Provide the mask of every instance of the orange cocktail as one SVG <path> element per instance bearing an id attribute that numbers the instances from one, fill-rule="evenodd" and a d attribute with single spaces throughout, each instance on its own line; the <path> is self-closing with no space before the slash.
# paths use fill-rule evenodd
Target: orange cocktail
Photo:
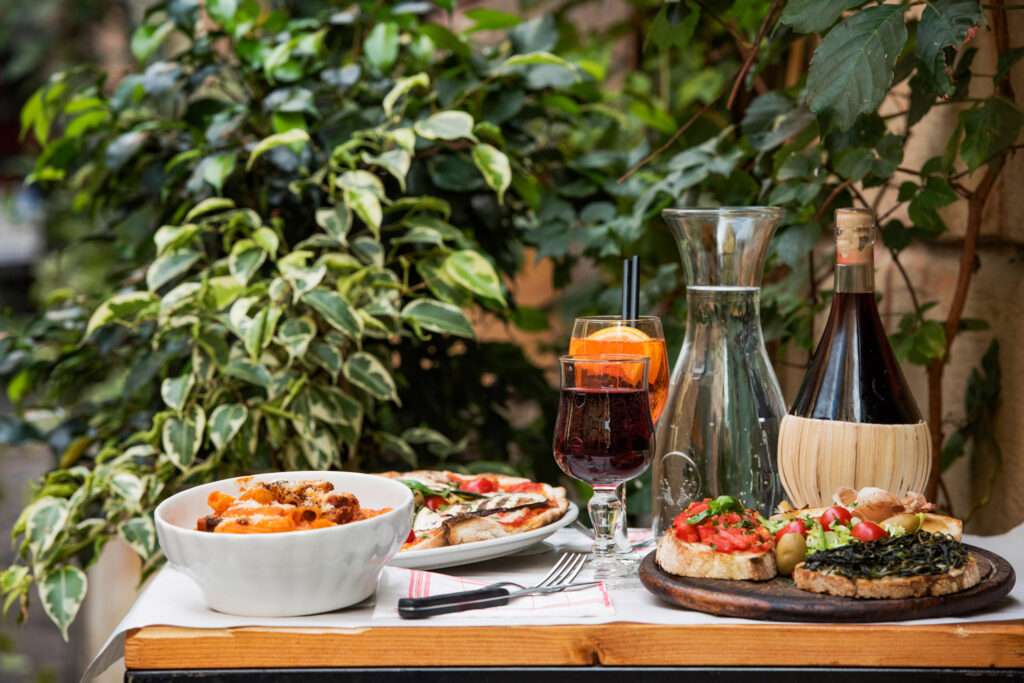
<path id="1" fill-rule="evenodd" d="M 635 320 L 624 320 L 614 315 L 576 318 L 569 348 L 569 356 L 622 355 L 636 355 L 649 357 L 648 385 L 652 421 L 656 423 L 664 407 L 667 398 L 669 379 L 669 368 L 665 342 L 659 318 L 652 316 L 645 316 Z"/>

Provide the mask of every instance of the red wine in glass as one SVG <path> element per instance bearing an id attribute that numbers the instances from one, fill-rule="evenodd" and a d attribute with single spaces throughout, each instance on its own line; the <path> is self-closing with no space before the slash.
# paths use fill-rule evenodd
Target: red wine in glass
<path id="1" fill-rule="evenodd" d="M 552 450 L 557 463 L 567 475 L 590 484 L 593 490 L 587 507 L 593 528 L 593 546 L 591 557 L 595 578 L 605 580 L 626 576 L 633 571 L 631 563 L 615 556 L 615 533 L 626 507 L 616 494 L 616 486 L 643 473 L 649 466 L 653 450 L 653 425 L 651 417 L 648 381 L 649 357 L 645 355 L 596 354 L 560 357 L 561 394 Z"/>
<path id="2" fill-rule="evenodd" d="M 562 388 L 554 441 L 554 453 L 557 464 L 568 475 L 596 486 L 614 486 L 642 474 L 650 464 L 653 431 L 646 388 L 621 388 L 578 387 Z"/>

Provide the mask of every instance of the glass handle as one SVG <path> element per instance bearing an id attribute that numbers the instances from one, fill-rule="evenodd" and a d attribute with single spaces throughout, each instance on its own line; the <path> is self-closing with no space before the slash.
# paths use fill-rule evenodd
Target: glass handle
<path id="1" fill-rule="evenodd" d="M 588 505 L 588 509 L 594 532 L 593 552 L 595 560 L 612 556 L 616 548 L 616 541 L 615 536 L 622 510 L 622 505 L 614 487 L 595 487 Z"/>

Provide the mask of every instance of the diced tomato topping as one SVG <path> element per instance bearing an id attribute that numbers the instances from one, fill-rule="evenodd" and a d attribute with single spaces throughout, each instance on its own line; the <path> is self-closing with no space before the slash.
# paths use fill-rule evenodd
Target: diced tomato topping
<path id="1" fill-rule="evenodd" d="M 490 477 L 477 477 L 477 478 L 462 482 L 459 487 L 462 491 L 481 494 L 494 492 L 498 490 L 497 481 Z"/>
<path id="2" fill-rule="evenodd" d="M 414 531 L 410 529 L 410 531 L 406 538 L 404 542 L 407 544 L 412 542 L 416 540 L 416 536 Z"/>
<path id="3" fill-rule="evenodd" d="M 675 518 L 673 525 L 676 538 L 684 542 L 699 543 L 712 547 L 716 552 L 728 553 L 737 552 L 766 552 L 773 547 L 773 540 L 769 531 L 762 526 L 759 518 L 753 510 L 747 510 L 742 513 L 730 512 L 707 516 L 692 524 L 686 521 L 709 510 L 710 498 L 704 501 L 694 502 Z"/>
<path id="4" fill-rule="evenodd" d="M 435 495 L 429 495 L 425 500 L 425 505 L 431 510 L 435 511 L 446 504 L 446 501 L 443 497 Z"/>

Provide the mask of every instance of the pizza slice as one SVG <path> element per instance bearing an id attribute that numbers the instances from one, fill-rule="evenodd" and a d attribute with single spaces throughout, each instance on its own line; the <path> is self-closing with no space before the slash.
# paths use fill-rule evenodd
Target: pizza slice
<path id="1" fill-rule="evenodd" d="M 519 477 L 497 474 L 463 475 L 447 471 L 420 470 L 408 472 L 387 472 L 383 476 L 399 479 L 413 491 L 415 499 L 415 513 L 412 530 L 402 550 L 408 551 L 477 542 L 522 533 L 545 526 L 561 518 L 569 508 L 565 489 Z"/>

